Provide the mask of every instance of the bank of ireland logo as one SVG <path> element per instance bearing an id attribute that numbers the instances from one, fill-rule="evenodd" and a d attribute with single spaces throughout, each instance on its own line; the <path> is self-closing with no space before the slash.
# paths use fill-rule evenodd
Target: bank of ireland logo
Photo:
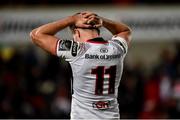
<path id="1" fill-rule="evenodd" d="M 108 49 L 106 48 L 101 48 L 100 51 L 102 53 L 107 53 L 108 51 Z"/>

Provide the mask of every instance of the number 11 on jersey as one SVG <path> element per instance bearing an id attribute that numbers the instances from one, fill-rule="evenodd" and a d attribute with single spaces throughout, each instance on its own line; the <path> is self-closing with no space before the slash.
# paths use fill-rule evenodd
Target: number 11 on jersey
<path id="1" fill-rule="evenodd" d="M 112 66 L 111 66 L 107 68 L 104 67 L 106 66 L 99 66 L 94 69 L 92 69 L 91 74 L 95 74 L 96 76 L 96 80 L 95 84 L 96 82 L 95 89 L 95 94 L 98 95 L 103 95 L 104 85 L 105 75 L 109 75 L 108 78 L 108 94 L 114 94 L 115 90 L 115 86 L 116 70 L 116 65 Z"/>

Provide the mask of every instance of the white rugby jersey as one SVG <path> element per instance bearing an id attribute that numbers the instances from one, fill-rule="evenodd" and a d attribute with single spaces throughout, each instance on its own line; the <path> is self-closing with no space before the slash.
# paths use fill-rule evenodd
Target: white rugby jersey
<path id="1" fill-rule="evenodd" d="M 100 37 L 86 41 L 88 42 L 80 43 L 69 40 L 59 40 L 57 46 L 57 56 L 61 56 L 65 58 L 70 64 L 72 69 L 73 75 L 73 89 L 72 100 L 71 119 L 80 119 L 82 118 L 87 119 L 102 119 L 109 118 L 107 119 L 114 118 L 119 118 L 119 112 L 117 99 L 118 89 L 119 84 L 121 79 L 123 68 L 123 61 L 128 49 L 127 43 L 123 38 L 119 37 L 112 37 L 112 39 L 107 41 Z"/>

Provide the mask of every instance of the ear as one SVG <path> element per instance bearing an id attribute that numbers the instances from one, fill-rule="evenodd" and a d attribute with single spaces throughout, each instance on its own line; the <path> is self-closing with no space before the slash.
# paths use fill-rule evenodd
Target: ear
<path id="1" fill-rule="evenodd" d="M 77 29 L 75 29 L 75 33 L 76 37 L 80 38 L 80 31 Z"/>
<path id="2" fill-rule="evenodd" d="M 80 40 L 80 34 L 79 30 L 75 29 L 74 32 L 74 36 L 73 34 L 74 39 L 79 40 Z"/>
<path id="3" fill-rule="evenodd" d="M 80 32 L 77 28 L 75 31 L 78 37 L 80 38 Z"/>

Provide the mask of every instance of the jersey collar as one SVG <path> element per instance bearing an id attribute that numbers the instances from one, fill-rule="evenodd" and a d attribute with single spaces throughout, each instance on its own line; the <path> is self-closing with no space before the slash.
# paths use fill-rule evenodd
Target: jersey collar
<path id="1" fill-rule="evenodd" d="M 101 37 L 97 37 L 92 39 L 87 40 L 87 42 L 93 43 L 102 44 L 108 43 L 109 42 L 105 40 Z"/>

